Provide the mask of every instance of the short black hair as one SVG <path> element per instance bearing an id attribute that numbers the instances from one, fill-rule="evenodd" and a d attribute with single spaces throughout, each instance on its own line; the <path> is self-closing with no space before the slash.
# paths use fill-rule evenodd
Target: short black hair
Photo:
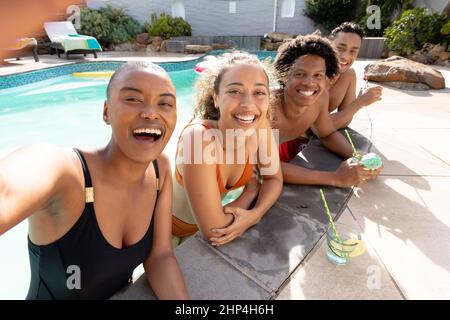
<path id="1" fill-rule="evenodd" d="M 361 26 L 354 22 L 343 22 L 337 27 L 331 31 L 331 32 L 330 36 L 333 40 L 339 32 L 350 33 L 354 33 L 358 35 L 362 40 L 366 34 Z"/>
<path id="2" fill-rule="evenodd" d="M 323 37 L 316 35 L 308 35 L 304 36 L 300 36 L 290 41 L 283 43 L 278 50 L 278 52 L 274 62 L 274 65 L 279 83 L 284 86 L 286 82 L 290 70 L 297 59 L 304 55 L 315 55 L 321 57 L 325 60 L 326 68 L 326 76 L 331 79 L 339 74 L 339 66 L 338 55 L 336 50 L 331 43 L 331 41 Z"/>
<path id="3" fill-rule="evenodd" d="M 167 72 L 161 67 L 153 63 L 145 61 L 131 61 L 123 64 L 115 71 L 110 79 L 110 80 L 107 87 L 107 98 L 109 101 L 110 95 L 110 93 L 112 85 L 117 78 L 123 73 L 130 70 L 147 70 L 155 72 L 161 72 L 165 74 L 167 74 Z"/>

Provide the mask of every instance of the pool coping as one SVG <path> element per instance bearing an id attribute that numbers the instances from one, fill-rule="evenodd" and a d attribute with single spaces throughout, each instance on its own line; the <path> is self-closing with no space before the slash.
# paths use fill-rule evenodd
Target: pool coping
<path id="1" fill-rule="evenodd" d="M 116 70 L 120 65 L 129 61 L 129 59 L 119 60 L 112 59 L 98 61 L 94 60 L 88 61 L 80 61 L 54 66 L 50 66 L 35 70 L 30 70 L 4 75 L 0 75 L 0 89 L 8 89 L 24 85 L 47 80 L 57 77 L 71 74 L 75 72 L 86 72 L 110 70 Z M 167 72 L 182 71 L 191 69 L 193 70 L 196 64 L 208 55 L 218 55 L 227 52 L 227 50 L 215 50 L 189 60 L 164 62 L 154 62 L 165 69 Z M 249 52 L 257 55 L 262 59 L 268 57 L 273 57 L 277 53 L 274 51 Z M 137 57 L 144 59 L 147 57 Z"/>

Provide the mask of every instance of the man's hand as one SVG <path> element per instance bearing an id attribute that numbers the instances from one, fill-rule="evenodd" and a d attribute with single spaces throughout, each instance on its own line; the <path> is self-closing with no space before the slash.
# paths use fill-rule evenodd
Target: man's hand
<path id="1" fill-rule="evenodd" d="M 361 89 L 357 98 L 363 106 L 367 106 L 377 101 L 381 100 L 382 93 L 382 89 L 384 89 L 380 86 L 376 86 L 368 88 L 370 87 Z"/>
<path id="2" fill-rule="evenodd" d="M 350 187 L 361 183 L 368 180 L 372 180 L 378 177 L 384 167 L 374 170 L 369 170 L 365 169 L 363 165 L 351 162 L 351 157 L 341 164 L 335 173 L 336 175 L 336 183 L 335 183 L 337 187 Z"/>

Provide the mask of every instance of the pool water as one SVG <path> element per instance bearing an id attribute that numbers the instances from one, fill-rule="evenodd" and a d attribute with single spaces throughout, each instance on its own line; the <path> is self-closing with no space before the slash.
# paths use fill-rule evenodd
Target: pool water
<path id="1" fill-rule="evenodd" d="M 80 78 L 69 75 L 8 89 L 0 90 L 0 158 L 19 147 L 27 144 L 43 142 L 65 147 L 100 147 L 107 144 L 111 135 L 111 128 L 104 123 L 102 116 L 103 106 L 106 95 L 106 87 L 109 79 Z M 4 234 L 0 236 L 0 300 L 7 299 L 24 299 L 28 289 L 30 278 L 30 272 L 27 243 L 28 224 L 26 220 Z M 177 139 L 184 125 L 191 119 L 196 97 L 193 85 L 197 75 L 191 70 L 169 72 L 169 74 L 176 88 L 177 94 L 177 123 L 176 128 L 165 150 L 170 159 L 174 158 Z"/>
<path id="2" fill-rule="evenodd" d="M 105 124 L 102 118 L 103 104 L 106 97 L 106 88 L 108 79 L 81 78 L 69 75 L 6 90 L 0 90 L 0 157 L 20 146 L 31 143 L 44 142 L 66 147 L 92 147 L 105 145 L 109 140 L 111 133 L 110 127 Z M 177 126 L 168 145 L 168 155 L 174 147 L 178 133 L 191 117 L 195 101 L 195 93 L 192 89 L 196 74 L 190 70 L 170 72 L 170 76 L 176 88 L 177 94 Z"/>
<path id="3" fill-rule="evenodd" d="M 13 88 L 0 90 L 0 158 L 23 145 L 43 142 L 65 147 L 78 147 L 83 148 L 100 147 L 108 144 L 111 134 L 111 128 L 104 123 L 102 115 L 108 79 L 82 78 L 68 75 Z M 28 289 L 30 278 L 30 272 L 27 243 L 28 225 L 26 219 L 0 237 L 0 299 L 24 299 Z M 164 151 L 173 162 L 176 150 L 176 144 L 181 131 L 191 118 L 196 99 L 195 92 L 193 88 L 197 74 L 191 70 L 168 72 L 177 90 L 177 124 L 173 134 Z M 239 189 L 228 194 L 223 200 L 223 204 L 230 202 L 240 193 Z"/>

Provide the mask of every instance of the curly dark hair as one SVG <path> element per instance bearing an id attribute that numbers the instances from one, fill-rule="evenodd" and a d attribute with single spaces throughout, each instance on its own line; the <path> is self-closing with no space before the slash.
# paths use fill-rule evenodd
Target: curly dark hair
<path id="1" fill-rule="evenodd" d="M 330 35 L 331 39 L 334 39 L 339 32 L 349 33 L 353 33 L 357 34 L 362 40 L 364 38 L 365 34 L 364 30 L 356 23 L 354 22 L 343 22 L 343 23 L 339 25 L 339 26 L 332 30 Z"/>
<path id="2" fill-rule="evenodd" d="M 331 41 L 323 37 L 316 35 L 308 35 L 304 36 L 300 36 L 290 41 L 283 43 L 278 50 L 274 63 L 275 68 L 278 81 L 283 87 L 286 84 L 289 73 L 296 60 L 302 56 L 309 54 L 321 57 L 325 60 L 326 68 L 326 75 L 330 80 L 339 74 L 339 64 L 337 51 L 331 43 Z"/>

